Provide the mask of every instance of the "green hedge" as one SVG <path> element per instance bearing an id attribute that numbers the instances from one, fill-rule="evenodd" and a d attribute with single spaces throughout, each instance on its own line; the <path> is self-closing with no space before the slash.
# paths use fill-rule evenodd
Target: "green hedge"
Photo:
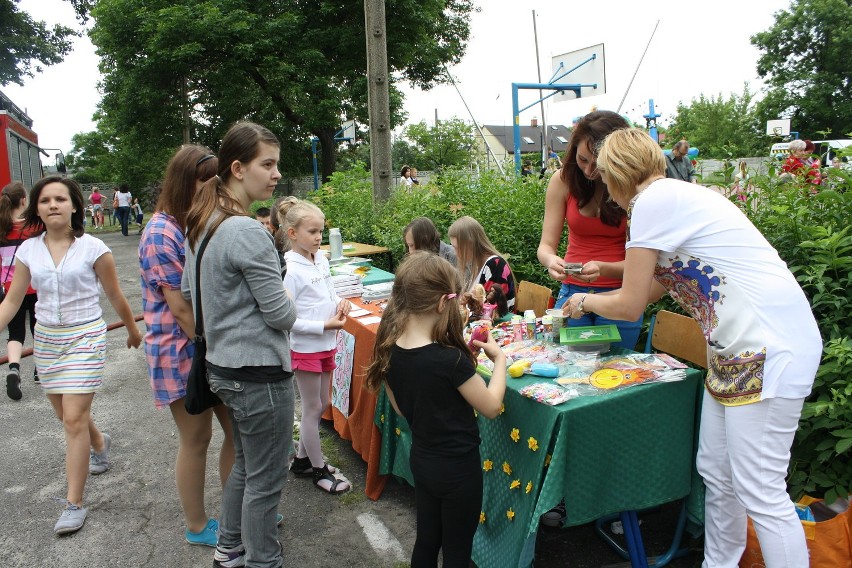
<path id="1" fill-rule="evenodd" d="M 826 346 L 811 396 L 807 400 L 793 450 L 789 483 L 793 497 L 806 493 L 828 499 L 852 492 L 852 378 L 852 275 L 852 195 L 849 175 L 833 170 L 826 187 L 817 188 L 797 180 L 781 184 L 770 168 L 770 175 L 751 179 L 754 187 L 741 207 L 788 264 L 810 300 Z M 340 227 L 345 239 L 390 247 L 397 263 L 404 254 L 402 228 L 416 216 L 430 216 L 444 236 L 454 219 L 467 214 L 479 220 L 499 251 L 511 254 L 510 263 L 518 281 L 529 280 L 558 290 L 559 284 L 551 279 L 536 258 L 544 207 L 545 182 L 536 176 L 519 177 L 486 170 L 478 174 L 459 170 L 445 170 L 425 186 L 409 191 L 396 191 L 387 203 L 373 206 L 371 178 L 362 163 L 347 172 L 336 172 L 328 183 L 308 197 L 326 213 L 327 225 Z M 648 315 L 663 307 L 677 310 L 671 301 L 649 307 Z"/>

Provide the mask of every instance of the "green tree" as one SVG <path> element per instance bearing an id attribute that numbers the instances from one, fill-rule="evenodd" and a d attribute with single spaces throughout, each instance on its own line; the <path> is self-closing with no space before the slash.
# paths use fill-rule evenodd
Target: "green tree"
<path id="1" fill-rule="evenodd" d="M 33 20 L 27 13 L 18 9 L 16 0 L 0 0 L 0 43 L 3 47 L 0 51 L 0 85 L 15 83 L 23 86 L 24 77 L 33 77 L 34 73 L 42 72 L 43 67 L 59 63 L 71 50 L 71 39 L 79 34 L 72 29 L 58 24 L 49 29 L 45 22 Z"/>
<path id="2" fill-rule="evenodd" d="M 282 140 L 304 149 L 312 135 L 320 138 L 322 177 L 327 178 L 335 167 L 336 145 L 333 137 L 345 119 L 367 122 L 367 86 L 363 4 L 346 0 L 288 3 L 268 0 L 99 0 L 90 12 L 96 23 L 90 35 L 102 58 L 101 67 L 104 74 L 102 110 L 121 134 L 119 144 L 136 146 L 140 152 L 153 148 L 176 147 L 188 128 L 191 138 L 215 148 L 230 123 L 240 119 L 251 119 L 269 126 Z M 442 64 L 460 61 L 468 36 L 472 0 L 400 0 L 387 5 L 388 53 L 392 124 L 403 120 L 402 96 L 395 83 L 404 79 L 426 89 L 442 79 Z M 282 148 L 282 158 L 291 153 Z"/>
<path id="3" fill-rule="evenodd" d="M 769 142 L 762 132 L 761 122 L 757 115 L 753 103 L 753 95 L 745 84 L 741 95 L 732 94 L 726 99 L 721 95 L 708 97 L 702 94 L 687 105 L 680 102 L 677 107 L 677 113 L 666 131 L 666 145 L 670 146 L 681 139 L 687 139 L 691 146 L 699 148 L 701 157 L 721 159 L 735 157 L 758 156 L 766 154 Z"/>
<path id="4" fill-rule="evenodd" d="M 440 121 L 434 127 L 430 127 L 423 121 L 407 126 L 404 132 L 404 137 L 411 141 L 419 152 L 419 163 L 413 165 L 420 169 L 431 170 L 453 166 L 465 166 L 470 164 L 472 160 L 471 154 L 474 147 L 473 126 L 457 118 L 448 120 Z"/>
<path id="5" fill-rule="evenodd" d="M 761 120 L 792 118 L 792 129 L 810 137 L 819 131 L 830 131 L 838 135 L 843 135 L 852 131 L 852 56 L 852 2 L 848 0 L 793 0 L 789 9 L 776 12 L 774 24 L 767 30 L 753 36 L 750 41 L 762 52 L 757 65 L 758 75 L 767 81 L 766 96 L 757 106 Z"/>

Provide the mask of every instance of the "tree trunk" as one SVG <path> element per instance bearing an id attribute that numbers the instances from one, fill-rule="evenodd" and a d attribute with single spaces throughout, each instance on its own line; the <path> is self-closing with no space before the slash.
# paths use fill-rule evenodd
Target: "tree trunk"
<path id="1" fill-rule="evenodd" d="M 335 129 L 325 127 L 313 133 L 319 138 L 321 150 L 320 163 L 320 169 L 321 183 L 327 183 L 331 175 L 335 171 L 337 142 L 334 139 Z"/>

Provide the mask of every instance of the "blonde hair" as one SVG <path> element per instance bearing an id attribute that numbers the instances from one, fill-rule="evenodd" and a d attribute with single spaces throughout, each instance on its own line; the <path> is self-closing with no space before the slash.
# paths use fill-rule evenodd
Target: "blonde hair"
<path id="1" fill-rule="evenodd" d="M 502 257 L 489 239 L 480 223 L 475 219 L 469 216 L 463 216 L 456 220 L 450 227 L 448 231 L 448 237 L 456 240 L 456 248 L 457 266 L 460 273 L 464 275 L 464 290 L 469 292 L 477 281 L 480 269 L 489 257 L 496 255 Z"/>
<path id="2" fill-rule="evenodd" d="M 275 215 L 279 223 L 279 226 L 275 233 L 275 240 L 277 248 L 282 252 L 290 251 L 291 245 L 288 235 L 289 228 L 297 229 L 305 219 L 312 216 L 324 221 L 325 217 L 322 211 L 314 204 L 308 201 L 303 200 L 290 196 L 281 200 L 276 203 Z"/>
<path id="3" fill-rule="evenodd" d="M 431 332 L 432 340 L 441 345 L 456 348 L 475 365 L 475 360 L 463 337 L 463 330 L 466 322 L 457 306 L 457 300 L 446 296 L 461 293 L 461 279 L 455 267 L 443 258 L 428 251 L 415 251 L 403 260 L 396 272 L 391 295 L 378 328 L 374 348 L 373 359 L 366 372 L 365 386 L 374 392 L 378 391 L 387 374 L 392 350 L 400 336 L 404 333 L 412 315 L 437 311 L 441 301 L 445 297 L 445 306 Z"/>
<path id="4" fill-rule="evenodd" d="M 617 200 L 628 202 L 635 194 L 637 186 L 653 176 L 664 176 L 666 169 L 665 155 L 659 145 L 643 130 L 633 128 L 616 131 L 607 136 L 599 152 L 597 162 L 598 168 L 606 178 L 606 182 L 610 192 Z"/>

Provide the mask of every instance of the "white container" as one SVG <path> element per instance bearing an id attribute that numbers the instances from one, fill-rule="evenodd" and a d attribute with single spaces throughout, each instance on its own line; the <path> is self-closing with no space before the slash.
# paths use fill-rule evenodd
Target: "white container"
<path id="1" fill-rule="evenodd" d="M 331 228 L 329 231 L 329 241 L 331 256 L 331 260 L 337 260 L 343 258 L 343 249 L 342 236 L 339 228 Z"/>

